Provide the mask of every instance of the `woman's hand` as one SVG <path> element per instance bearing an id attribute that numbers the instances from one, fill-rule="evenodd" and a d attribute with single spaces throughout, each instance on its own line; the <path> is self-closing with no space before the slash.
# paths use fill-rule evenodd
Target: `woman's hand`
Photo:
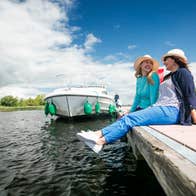
<path id="1" fill-rule="evenodd" d="M 125 115 L 129 113 L 129 111 L 127 110 L 122 110 L 118 112 L 117 115 L 117 119 L 119 119 Z"/>

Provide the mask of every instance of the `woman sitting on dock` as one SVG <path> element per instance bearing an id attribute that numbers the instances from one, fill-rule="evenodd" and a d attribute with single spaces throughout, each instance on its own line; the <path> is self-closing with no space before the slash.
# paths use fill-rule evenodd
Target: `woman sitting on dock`
<path id="1" fill-rule="evenodd" d="M 158 96 L 160 81 L 159 77 L 157 73 L 159 67 L 159 63 L 149 55 L 145 55 L 136 59 L 134 65 L 136 81 L 136 92 L 135 94 L 133 103 L 130 109 L 126 111 L 122 111 L 118 113 L 118 119 L 122 117 L 124 115 L 129 113 L 130 112 L 134 112 L 148 107 L 153 105 L 156 101 L 158 97 Z"/>
<path id="2" fill-rule="evenodd" d="M 142 109 L 144 109 L 150 106 L 155 103 L 158 97 L 158 94 L 160 81 L 159 77 L 157 73 L 159 67 L 159 63 L 149 55 L 145 55 L 141 57 L 140 57 L 135 61 L 134 65 L 135 73 L 135 77 L 137 78 L 136 83 L 136 91 L 134 99 L 130 112 L 133 112 Z"/>
<path id="3" fill-rule="evenodd" d="M 168 125 L 181 123 L 179 124 L 184 125 L 191 125 L 191 115 L 192 117 L 192 121 L 196 124 L 196 102 L 195 87 L 192 75 L 188 67 L 187 59 L 183 51 L 179 49 L 174 49 L 167 52 L 162 58 L 163 63 L 166 67 L 166 69 L 171 72 L 165 76 L 164 80 L 161 84 L 159 90 L 159 97 L 156 103 L 149 107 L 145 109 L 130 113 L 124 116 L 120 119 L 114 123 L 100 130 L 93 132 L 94 131 L 83 132 L 77 133 L 78 138 L 83 141 L 93 150 L 97 153 L 101 150 L 104 144 L 110 143 L 114 142 L 119 139 L 126 135 L 128 131 L 132 130 L 133 127 L 137 126 L 160 125 Z"/>

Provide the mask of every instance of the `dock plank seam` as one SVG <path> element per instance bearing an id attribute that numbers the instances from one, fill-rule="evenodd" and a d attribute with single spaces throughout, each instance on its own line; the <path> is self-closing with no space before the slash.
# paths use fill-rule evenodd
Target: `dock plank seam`
<path id="1" fill-rule="evenodd" d="M 155 129 L 151 128 L 153 127 L 141 126 L 143 129 L 158 139 L 166 144 L 171 148 L 183 156 L 190 161 L 196 165 L 196 152 L 190 148 L 189 148 L 185 145 L 184 145 L 173 139 L 164 134 L 161 133 Z"/>

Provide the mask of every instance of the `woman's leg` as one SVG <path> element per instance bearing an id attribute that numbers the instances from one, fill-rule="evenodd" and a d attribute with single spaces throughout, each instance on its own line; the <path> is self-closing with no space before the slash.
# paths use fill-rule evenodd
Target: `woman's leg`
<path id="1" fill-rule="evenodd" d="M 102 129 L 102 134 L 106 143 L 111 143 L 121 138 L 122 137 L 130 130 L 135 126 L 156 125 L 163 125 L 174 124 L 178 123 L 179 117 L 179 111 L 176 107 L 168 106 L 157 106 L 153 107 L 150 107 L 146 108 L 146 109 L 131 113 L 127 115 L 126 115 L 114 123 Z"/>

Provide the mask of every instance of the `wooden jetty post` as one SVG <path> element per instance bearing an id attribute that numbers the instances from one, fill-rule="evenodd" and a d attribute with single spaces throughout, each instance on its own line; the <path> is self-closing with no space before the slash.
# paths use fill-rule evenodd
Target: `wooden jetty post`
<path id="1" fill-rule="evenodd" d="M 164 126 L 148 126 L 134 127 L 132 131 L 127 134 L 128 141 L 132 148 L 136 159 L 144 159 L 152 170 L 163 189 L 167 195 L 172 196 L 187 196 L 196 195 L 196 125 L 191 126 L 187 126 L 175 125 L 168 126 L 162 125 Z"/>

